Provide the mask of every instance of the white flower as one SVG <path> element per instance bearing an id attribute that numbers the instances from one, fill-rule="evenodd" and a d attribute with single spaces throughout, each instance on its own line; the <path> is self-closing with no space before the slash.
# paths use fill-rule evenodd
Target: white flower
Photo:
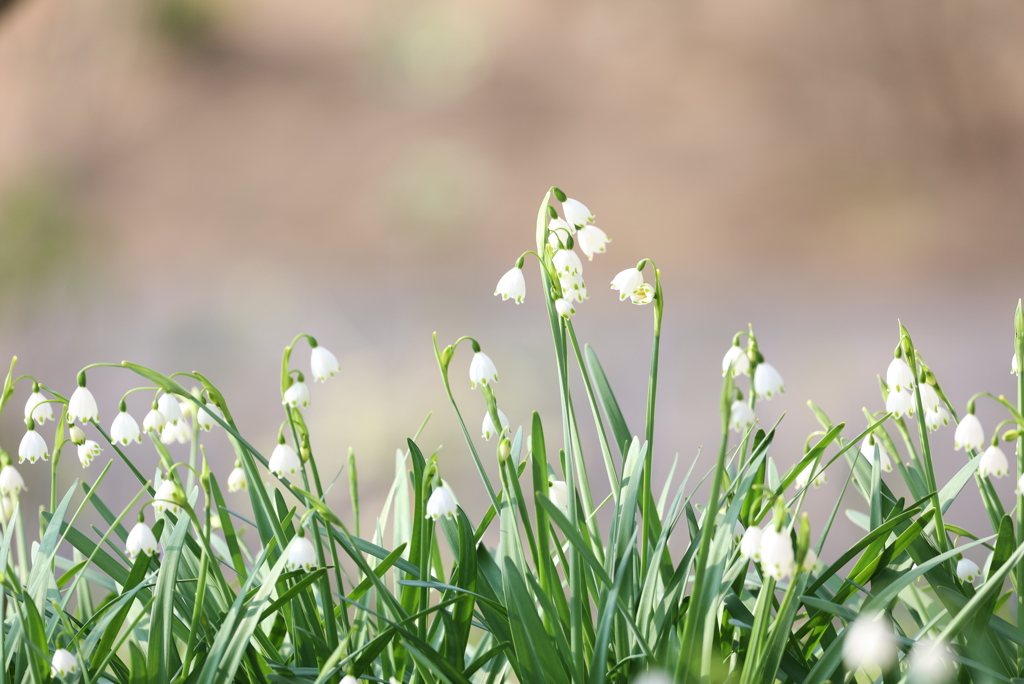
<path id="1" fill-rule="evenodd" d="M 957 562 L 956 574 L 960 580 L 966 582 L 973 584 L 980 576 L 980 568 L 975 562 L 967 558 L 963 558 Z"/>
<path id="2" fill-rule="evenodd" d="M 571 302 L 573 301 L 582 302 L 588 298 L 586 286 L 581 273 L 571 275 L 562 274 L 559 278 L 559 282 L 563 293 L 563 297 Z"/>
<path id="3" fill-rule="evenodd" d="M 1018 481 L 1015 490 L 1015 494 L 1019 496 L 1024 495 L 1024 475 L 1022 475 Z"/>
<path id="4" fill-rule="evenodd" d="M 731 404 L 729 424 L 731 429 L 737 432 L 743 432 L 753 425 L 756 419 L 754 411 L 746 402 L 736 400 Z"/>
<path id="5" fill-rule="evenodd" d="M 733 544 L 739 544 L 743 538 L 745 531 L 744 526 L 738 521 L 734 522 L 733 535 Z"/>
<path id="6" fill-rule="evenodd" d="M 753 379 L 753 389 L 758 399 L 762 400 L 771 399 L 773 395 L 784 393 L 785 389 L 782 377 L 774 367 L 767 363 L 761 363 L 756 366 Z"/>
<path id="7" fill-rule="evenodd" d="M 568 300 L 564 298 L 558 298 L 555 302 L 554 306 L 558 314 L 567 320 L 576 313 L 574 308 Z"/>
<path id="8" fill-rule="evenodd" d="M 19 463 L 23 463 L 27 459 L 30 463 L 34 463 L 41 458 L 44 462 L 48 457 L 48 448 L 43 437 L 36 432 L 33 425 L 25 433 L 20 443 L 18 452 L 19 456 Z"/>
<path id="9" fill-rule="evenodd" d="M 493 435 L 497 432 L 489 411 L 485 412 L 482 424 L 482 435 L 485 440 L 489 441 L 492 435 Z M 508 431 L 509 423 L 504 413 L 499 408 L 497 411 L 502 429 L 502 433 Z"/>
<path id="10" fill-rule="evenodd" d="M 192 401 L 184 399 L 179 402 L 179 410 L 182 417 L 186 419 L 191 419 L 194 415 L 194 406 Z M 197 388 L 193 388 L 191 394 L 194 398 L 199 396 L 199 392 Z"/>
<path id="11" fill-rule="evenodd" d="M 814 549 L 808 548 L 801 564 L 801 569 L 806 572 L 810 572 L 813 571 L 818 561 L 818 557 Z"/>
<path id="12" fill-rule="evenodd" d="M 732 345 L 723 357 L 722 366 L 722 375 L 725 376 L 731 364 L 733 371 L 733 376 L 748 375 L 750 367 L 750 362 L 745 350 L 737 345 Z"/>
<path id="13" fill-rule="evenodd" d="M 78 669 L 78 662 L 74 655 L 65 649 L 56 649 L 53 655 L 51 663 L 51 677 L 63 677 L 69 673 L 76 673 Z"/>
<path id="14" fill-rule="evenodd" d="M 494 295 L 501 295 L 503 301 L 512 298 L 518 305 L 524 301 L 526 292 L 526 282 L 521 268 L 517 267 L 513 267 L 501 277 L 497 284 Z"/>
<path id="15" fill-rule="evenodd" d="M 955 450 L 960 450 L 962 447 L 964 450 L 981 449 L 984 443 L 984 437 L 983 428 L 979 419 L 973 413 L 969 413 L 962 418 L 955 431 L 954 436 L 954 442 Z"/>
<path id="16" fill-rule="evenodd" d="M 553 264 L 560 278 L 562 274 L 573 275 L 581 273 L 583 268 L 581 261 L 578 256 L 573 250 L 567 249 L 559 249 L 553 256 Z"/>
<path id="17" fill-rule="evenodd" d="M 181 445 L 190 441 L 193 433 L 186 419 L 182 418 L 176 423 L 167 422 L 161 432 L 161 442 L 164 444 L 170 444 L 176 441 Z"/>
<path id="18" fill-rule="evenodd" d="M 794 552 L 789 533 L 776 531 L 775 525 L 771 524 L 763 533 L 760 548 L 760 553 L 762 569 L 765 573 L 777 580 L 781 580 L 793 573 L 795 560 Z"/>
<path id="19" fill-rule="evenodd" d="M 100 454 L 102 450 L 100 445 L 96 442 L 92 440 L 86 440 L 85 442 L 77 447 L 78 452 L 78 456 L 83 467 L 88 467 L 94 458 Z"/>
<path id="20" fill-rule="evenodd" d="M 173 480 L 165 479 L 156 490 L 154 497 L 154 508 L 157 513 L 170 512 L 176 515 L 180 515 L 181 511 L 180 504 L 185 503 L 185 499 L 184 494 L 180 488 Z"/>
<path id="21" fill-rule="evenodd" d="M 909 667 L 908 671 L 909 681 L 915 684 L 940 684 L 952 679 L 952 661 L 947 644 L 927 639 L 916 642 L 909 655 Z"/>
<path id="22" fill-rule="evenodd" d="M 40 425 L 44 424 L 46 420 L 54 420 L 51 404 L 47 402 L 46 397 L 36 388 L 28 399 L 25 406 L 25 416 L 26 420 L 30 418 Z"/>
<path id="23" fill-rule="evenodd" d="M 933 386 L 927 383 L 923 383 L 918 386 L 923 409 L 926 411 L 935 410 L 942 405 L 942 402 Z"/>
<path id="24" fill-rule="evenodd" d="M 142 428 L 144 433 L 151 433 L 159 435 L 162 431 L 167 423 L 166 417 L 157 407 L 153 407 L 147 414 L 144 419 Z"/>
<path id="25" fill-rule="evenodd" d="M 442 516 L 450 518 L 455 517 L 457 506 L 451 494 L 443 487 L 437 487 L 433 492 L 429 498 L 426 505 L 426 518 L 436 520 Z"/>
<path id="26" fill-rule="evenodd" d="M 740 553 L 745 559 L 757 562 L 761 560 L 761 544 L 764 533 L 761 529 L 755 526 L 751 526 L 746 529 L 740 542 Z"/>
<path id="27" fill-rule="evenodd" d="M 69 424 L 69 438 L 72 443 L 76 445 L 82 445 L 86 440 L 85 433 L 81 428 L 73 424 Z"/>
<path id="28" fill-rule="evenodd" d="M 881 442 L 871 443 L 870 438 L 865 438 L 861 444 L 860 452 L 867 459 L 870 464 L 873 464 L 875 447 L 877 445 L 879 453 L 880 467 L 883 472 L 891 472 L 893 469 L 891 458 Z"/>
<path id="29" fill-rule="evenodd" d="M 556 481 L 549 482 L 549 498 L 554 505 L 559 508 L 562 513 L 567 516 L 569 515 L 569 510 L 568 489 L 565 481 Z"/>
<path id="30" fill-rule="evenodd" d="M 14 500 L 9 496 L 4 496 L 0 502 L 0 522 L 10 521 L 14 513 Z"/>
<path id="31" fill-rule="evenodd" d="M 856 670 L 861 667 L 877 667 L 885 671 L 895 662 L 897 646 L 887 619 L 884 615 L 874 616 L 861 615 L 844 630 L 845 637 L 842 645 L 844 662 L 849 670 Z"/>
<path id="32" fill-rule="evenodd" d="M 886 383 L 890 391 L 894 390 L 898 392 L 904 390 L 910 391 L 915 385 L 915 379 L 910 367 L 902 358 L 894 358 L 887 369 L 886 379 Z"/>
<path id="33" fill-rule="evenodd" d="M 993 476 L 999 478 L 1006 476 L 1009 472 L 1009 467 L 1007 458 L 1003 451 L 997 446 L 992 446 L 988 447 L 982 454 L 978 470 L 978 474 L 983 477 L 988 477 Z"/>
<path id="34" fill-rule="evenodd" d="M 929 432 L 933 432 L 942 426 L 948 425 L 951 417 L 945 406 L 941 405 L 934 410 L 926 410 L 924 415 L 927 428 Z"/>
<path id="35" fill-rule="evenodd" d="M 624 270 L 618 273 L 611 281 L 611 289 L 619 291 L 620 301 L 624 300 L 628 297 L 643 284 L 643 275 L 637 268 L 633 267 Z"/>
<path id="36" fill-rule="evenodd" d="M 567 198 L 562 204 L 563 212 L 565 216 L 566 223 L 571 226 L 579 227 L 584 225 L 593 221 L 595 217 L 593 213 L 584 205 L 580 202 L 571 198 Z"/>
<path id="37" fill-rule="evenodd" d="M 346 675 L 341 679 L 341 684 L 358 684 L 358 679 L 351 675 Z"/>
<path id="38" fill-rule="evenodd" d="M 605 246 L 610 240 L 602 230 L 596 226 L 592 225 L 586 225 L 578 231 L 576 238 L 578 244 L 583 252 L 590 261 L 595 253 L 603 253 L 607 250 Z"/>
<path id="39" fill-rule="evenodd" d="M 310 399 L 310 393 L 307 385 L 303 382 L 299 380 L 294 380 L 290 386 L 284 391 L 282 404 L 295 408 L 300 407 L 308 407 Z"/>
<path id="40" fill-rule="evenodd" d="M 209 431 L 217 424 L 213 417 L 215 415 L 223 419 L 223 414 L 217 406 L 211 403 L 206 403 L 198 410 L 196 420 L 197 424 L 203 431 Z"/>
<path id="41" fill-rule="evenodd" d="M 141 444 L 141 435 L 139 427 L 136 421 L 127 411 L 122 409 L 115 418 L 111 426 L 110 431 L 111 438 L 113 442 L 126 446 L 133 441 Z"/>
<path id="42" fill-rule="evenodd" d="M 0 472 L 0 494 L 5 496 L 18 494 L 26 489 L 24 481 L 13 465 L 6 465 Z"/>
<path id="43" fill-rule="evenodd" d="M 644 305 L 649 304 L 654 300 L 655 292 L 654 287 L 647 283 L 644 283 L 634 291 L 630 296 L 632 303 L 639 305 Z"/>
<path id="44" fill-rule="evenodd" d="M 894 418 L 899 418 L 905 415 L 909 417 L 914 415 L 915 409 L 915 405 L 913 396 L 910 391 L 890 389 L 886 401 L 886 411 L 893 414 Z"/>
<path id="45" fill-rule="evenodd" d="M 247 481 L 245 472 L 240 466 L 236 466 L 230 474 L 227 481 L 227 485 L 229 493 L 232 493 L 247 489 Z"/>
<path id="46" fill-rule="evenodd" d="M 173 395 L 167 394 L 162 394 L 159 398 L 157 404 L 158 409 L 165 419 L 165 423 L 176 425 L 183 419 L 183 414 L 181 406 L 178 401 Z"/>
<path id="47" fill-rule="evenodd" d="M 285 567 L 290 571 L 301 569 L 308 571 L 316 567 L 317 563 L 315 551 L 311 542 L 303 536 L 298 536 L 293 538 L 286 549 L 287 559 Z"/>
<path id="48" fill-rule="evenodd" d="M 311 351 L 311 359 L 310 363 L 312 375 L 316 381 L 325 382 L 329 378 L 340 372 L 340 367 L 337 358 L 328 350 L 321 346 L 314 346 Z"/>
<path id="49" fill-rule="evenodd" d="M 796 488 L 801 489 L 807 488 L 812 472 L 816 470 L 818 466 L 818 462 L 816 461 L 808 465 L 798 474 L 795 480 Z M 816 472 L 812 485 L 816 488 L 827 483 L 827 478 L 824 470 Z"/>
<path id="50" fill-rule="evenodd" d="M 1011 359 L 1011 374 L 1019 375 L 1019 370 L 1016 352 L 1015 351 Z"/>
<path id="51" fill-rule="evenodd" d="M 85 386 L 78 386 L 71 396 L 68 404 L 67 415 L 69 421 L 74 423 L 99 420 L 98 408 L 95 399 L 90 391 Z"/>
<path id="52" fill-rule="evenodd" d="M 566 235 L 575 234 L 576 228 L 574 225 L 570 225 L 566 220 L 559 217 L 549 219 L 548 228 L 549 232 L 557 238 L 560 244 L 564 244 Z"/>
<path id="53" fill-rule="evenodd" d="M 151 555 L 159 554 L 160 549 L 159 544 L 152 531 L 146 523 L 140 521 L 134 527 L 129 534 L 126 543 L 126 553 L 133 562 L 140 553 Z"/>
<path id="54" fill-rule="evenodd" d="M 275 448 L 269 461 L 268 467 L 270 471 L 279 477 L 292 476 L 296 475 L 302 468 L 301 460 L 293 448 L 287 444 L 283 443 L 279 443 Z"/>
<path id="55" fill-rule="evenodd" d="M 479 351 L 475 353 L 470 365 L 469 373 L 471 382 L 471 387 L 475 388 L 478 383 L 485 386 L 491 381 L 498 382 L 498 376 L 496 368 L 492 361 L 485 353 Z"/>

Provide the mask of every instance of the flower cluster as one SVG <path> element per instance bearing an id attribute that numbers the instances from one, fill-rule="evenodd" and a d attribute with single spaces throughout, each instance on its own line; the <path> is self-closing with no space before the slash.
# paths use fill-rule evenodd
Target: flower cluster
<path id="1" fill-rule="evenodd" d="M 768 400 L 785 392 L 785 384 L 779 372 L 770 364 L 765 362 L 759 349 L 752 330 L 748 333 L 740 333 L 734 336 L 733 343 L 722 358 L 722 376 L 731 372 L 733 378 L 753 373 L 750 389 L 757 400 Z M 751 402 L 744 401 L 742 394 L 737 389 L 737 396 L 731 404 L 729 416 L 729 426 L 733 431 L 744 433 L 756 423 L 756 416 Z M 746 349 L 740 346 L 740 339 L 743 334 L 748 334 L 748 345 Z"/>
<path id="2" fill-rule="evenodd" d="M 783 580 L 796 572 L 796 555 L 789 532 L 785 530 L 777 530 L 774 524 L 763 530 L 753 525 L 745 529 L 740 536 L 741 526 L 738 522 L 733 534 L 734 540 L 739 537 L 739 553 L 743 558 L 761 564 L 763 572 L 776 580 Z M 813 549 L 808 548 L 800 567 L 803 572 L 811 572 L 816 565 L 818 558 Z"/>

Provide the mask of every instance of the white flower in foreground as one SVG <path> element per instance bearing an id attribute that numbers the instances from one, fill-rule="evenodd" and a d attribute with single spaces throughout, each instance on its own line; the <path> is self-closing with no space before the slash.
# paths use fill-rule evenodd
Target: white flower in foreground
<path id="1" fill-rule="evenodd" d="M 665 672 L 658 670 L 649 670 L 640 674 L 636 678 L 632 680 L 632 684 L 674 684 L 674 678 Z"/>
<path id="2" fill-rule="evenodd" d="M 942 404 L 941 400 L 933 386 L 927 383 L 922 383 L 918 387 L 922 404 L 922 408 L 926 411 L 937 410 Z"/>
<path id="3" fill-rule="evenodd" d="M 152 433 L 158 435 L 162 432 L 167 423 L 167 419 L 159 409 L 157 404 L 150 410 L 144 418 L 142 429 L 144 433 Z"/>
<path id="4" fill-rule="evenodd" d="M 593 221 L 595 217 L 593 213 L 583 204 L 577 200 L 568 197 L 562 204 L 563 212 L 565 220 L 568 225 L 577 227 L 582 226 Z"/>
<path id="5" fill-rule="evenodd" d="M 341 684 L 358 684 L 358 679 L 351 675 L 346 675 L 341 679 Z"/>
<path id="6" fill-rule="evenodd" d="M 211 403 L 205 403 L 202 407 L 198 409 L 196 420 L 197 425 L 204 431 L 209 431 L 217 424 L 213 416 L 223 419 L 223 414 L 215 404 Z"/>
<path id="7" fill-rule="evenodd" d="M 513 267 L 500 278 L 493 295 L 501 295 L 503 301 L 512 298 L 518 305 L 524 301 L 526 292 L 526 283 L 524 275 L 521 268 L 517 267 Z"/>
<path id="8" fill-rule="evenodd" d="M 0 495 L 8 496 L 18 494 L 26 489 L 24 481 L 13 465 L 6 465 L 0 472 Z"/>
<path id="9" fill-rule="evenodd" d="M 571 302 L 573 301 L 582 302 L 588 298 L 587 288 L 581 273 L 572 275 L 562 274 L 559 278 L 559 282 L 563 293 L 563 297 Z"/>
<path id="10" fill-rule="evenodd" d="M 133 441 L 137 443 L 141 443 L 141 433 L 138 424 L 135 420 L 127 411 L 122 409 L 115 418 L 111 426 L 110 431 L 111 438 L 113 442 L 126 446 Z"/>
<path id="11" fill-rule="evenodd" d="M 576 313 L 576 312 L 570 301 L 564 298 L 558 298 L 554 304 L 557 313 L 564 318 L 568 319 Z"/>
<path id="12" fill-rule="evenodd" d="M 774 395 L 784 393 L 785 389 L 783 379 L 776 369 L 768 363 L 761 363 L 756 366 L 753 379 L 753 389 L 758 399 L 763 400 L 771 399 Z"/>
<path id="13" fill-rule="evenodd" d="M 654 287 L 647 283 L 644 283 L 634 291 L 630 296 L 632 303 L 638 305 L 645 305 L 653 302 L 655 295 L 655 291 Z"/>
<path id="14" fill-rule="evenodd" d="M 861 444 L 860 452 L 868 460 L 869 464 L 873 464 L 874 460 L 874 455 L 876 444 L 879 452 L 880 467 L 883 472 L 891 472 L 893 469 L 891 458 L 881 442 L 875 442 L 873 445 L 868 437 Z"/>
<path id="15" fill-rule="evenodd" d="M 745 350 L 737 345 L 732 345 L 723 357 L 722 366 L 722 375 L 725 376 L 731 365 L 734 377 L 741 375 L 749 375 L 750 362 Z"/>
<path id="16" fill-rule="evenodd" d="M 1022 475 L 1018 481 L 1015 490 L 1015 494 L 1019 496 L 1024 495 L 1024 475 Z"/>
<path id="17" fill-rule="evenodd" d="M 166 445 L 175 442 L 183 444 L 191 441 L 192 433 L 191 428 L 186 419 L 182 418 L 176 423 L 166 423 L 161 433 L 160 439 L 162 443 Z"/>
<path id="18" fill-rule="evenodd" d="M 20 443 L 18 452 L 19 456 L 19 463 L 23 463 L 26 459 L 31 463 L 35 463 L 38 459 L 47 460 L 48 456 L 48 448 L 43 437 L 36 432 L 34 428 L 34 424 L 29 418 L 30 424 Z"/>
<path id="19" fill-rule="evenodd" d="M 637 268 L 633 267 L 619 272 L 611 281 L 611 289 L 619 291 L 620 302 L 629 297 L 633 292 L 643 284 L 643 275 Z"/>
<path id="20" fill-rule="evenodd" d="M 478 383 L 485 386 L 491 381 L 498 382 L 498 374 L 495 366 L 489 357 L 481 351 L 475 353 L 470 365 L 469 372 L 471 383 L 471 387 L 475 388 Z"/>
<path id="21" fill-rule="evenodd" d="M 957 562 L 956 574 L 960 580 L 966 582 L 973 584 L 980 576 L 980 568 L 975 562 L 967 558 L 963 558 Z"/>
<path id="22" fill-rule="evenodd" d="M 69 424 L 69 438 L 72 443 L 76 445 L 82 445 L 86 440 L 85 432 L 79 427 L 73 424 Z"/>
<path id="23" fill-rule="evenodd" d="M 952 680 L 953 664 L 948 646 L 941 642 L 927 639 L 916 642 L 909 655 L 909 681 L 918 684 L 939 684 Z"/>
<path id="24" fill-rule="evenodd" d="M 844 663 L 849 670 L 856 670 L 861 667 L 877 667 L 885 671 L 896 661 L 897 645 L 887 618 L 883 615 L 873 616 L 862 615 L 846 628 L 842 646 Z"/>
<path id="25" fill-rule="evenodd" d="M 311 542 L 303 536 L 297 536 L 292 539 L 286 550 L 287 558 L 285 567 L 290 571 L 301 569 L 308 571 L 316 567 L 317 563 L 315 551 Z"/>
<path id="26" fill-rule="evenodd" d="M 490 412 L 486 410 L 482 424 L 482 435 L 484 439 L 488 441 L 492 436 L 498 432 L 493 422 Z M 499 408 L 497 411 L 499 419 L 501 423 L 501 432 L 504 433 L 509 429 L 508 419 Z"/>
<path id="27" fill-rule="evenodd" d="M 886 411 L 893 414 L 894 418 L 899 418 L 905 415 L 909 417 L 914 415 L 915 411 L 915 407 L 914 398 L 910 391 L 902 390 L 898 390 L 890 389 L 886 401 Z"/>
<path id="28" fill-rule="evenodd" d="M 173 480 L 165 479 L 156 490 L 154 497 L 154 508 L 157 513 L 162 513 L 166 511 L 180 516 L 181 510 L 181 504 L 186 503 L 184 495 L 181 489 Z"/>
<path id="29" fill-rule="evenodd" d="M 592 260 L 594 253 L 604 253 L 606 250 L 606 244 L 611 241 L 602 230 L 596 226 L 592 225 L 586 225 L 578 231 L 576 239 L 581 249 L 588 259 Z"/>
<path id="30" fill-rule="evenodd" d="M 282 442 L 276 446 L 270 458 L 268 466 L 270 471 L 279 477 L 294 476 L 301 470 L 302 466 L 301 460 L 293 448 L 287 444 Z"/>
<path id="31" fill-rule="evenodd" d="M 954 436 L 954 442 L 955 450 L 963 449 L 968 451 L 981 449 L 984 444 L 984 435 L 983 428 L 979 419 L 973 413 L 969 413 L 962 418 L 955 431 Z"/>
<path id="32" fill-rule="evenodd" d="M 457 506 L 451 494 L 443 487 L 438 486 L 433 492 L 429 498 L 426 505 L 426 518 L 436 521 L 441 516 L 451 518 L 455 517 Z"/>
<path id="33" fill-rule="evenodd" d="M 308 407 L 310 399 L 310 393 L 307 385 L 302 380 L 295 380 L 285 391 L 283 395 L 283 405 L 287 405 L 294 408 L 301 407 L 303 408 Z"/>
<path id="34" fill-rule="evenodd" d="M 815 549 L 808 548 L 805 555 L 804 559 L 801 564 L 801 569 L 806 572 L 812 572 L 817 565 L 818 559 L 817 553 L 813 550 Z"/>
<path id="35" fill-rule="evenodd" d="M 51 660 L 51 677 L 64 677 L 70 673 L 76 673 L 78 669 L 78 663 L 76 657 L 71 653 L 64 649 L 56 649 Z"/>
<path id="36" fill-rule="evenodd" d="M 756 419 L 754 410 L 745 402 L 740 400 L 736 400 L 731 404 L 729 423 L 730 429 L 737 432 L 744 432 L 753 425 Z"/>
<path id="37" fill-rule="evenodd" d="M 993 446 L 988 447 L 982 454 L 978 469 L 978 474 L 983 477 L 995 477 L 1000 478 L 1006 476 L 1009 472 L 1009 466 L 1007 458 L 1004 452 L 997 446 Z"/>
<path id="38" fill-rule="evenodd" d="M 806 488 L 809 482 L 812 471 L 816 471 L 818 467 L 818 462 L 816 461 L 808 465 L 798 474 L 795 480 L 795 484 L 798 489 L 802 489 Z M 827 483 L 827 478 L 825 472 L 823 471 L 817 471 L 813 480 L 813 486 L 817 488 Z"/>
<path id="39" fill-rule="evenodd" d="M 565 481 L 556 480 L 549 482 L 549 498 L 554 505 L 559 508 L 562 513 L 567 516 L 569 515 L 569 503 L 567 486 Z"/>
<path id="40" fill-rule="evenodd" d="M 940 427 L 948 425 L 951 418 L 951 416 L 945 406 L 941 405 L 934 410 L 926 410 L 924 415 L 927 428 L 929 432 L 934 432 Z"/>
<path id="41" fill-rule="evenodd" d="M 182 407 L 178 400 L 172 395 L 168 394 L 162 394 L 157 401 L 157 407 L 159 411 L 165 418 L 165 423 L 176 425 L 183 417 Z"/>
<path id="42" fill-rule="evenodd" d="M 764 533 L 761 529 L 755 526 L 752 526 L 746 529 L 740 542 L 740 554 L 745 558 L 756 562 L 761 560 L 761 544 Z"/>
<path id="43" fill-rule="evenodd" d="M 763 572 L 777 580 L 781 580 L 793 573 L 795 562 L 795 556 L 789 533 L 777 531 L 773 523 L 763 533 L 760 548 L 760 558 Z"/>
<path id="44" fill-rule="evenodd" d="M 328 349 L 318 345 L 312 347 L 310 364 L 311 368 L 311 372 L 315 380 L 321 382 L 325 382 L 329 378 L 340 372 L 340 367 L 337 359 Z"/>
<path id="45" fill-rule="evenodd" d="M 40 425 L 44 424 L 46 420 L 54 420 L 54 417 L 51 405 L 43 394 L 38 390 L 38 386 L 36 386 L 27 401 L 25 407 L 25 416 L 26 420 L 30 418 Z"/>
<path id="46" fill-rule="evenodd" d="M 570 225 L 566 220 L 560 217 L 549 219 L 548 228 L 549 232 L 556 236 L 560 244 L 564 244 L 567 236 L 575 233 L 576 229 L 575 225 Z"/>
<path id="47" fill-rule="evenodd" d="M 227 485 L 229 493 L 233 493 L 247 489 L 247 481 L 244 469 L 237 465 L 230 474 L 227 481 Z"/>
<path id="48" fill-rule="evenodd" d="M 129 534 L 126 543 L 126 553 L 133 562 L 139 554 L 144 553 L 148 555 L 155 555 L 159 553 L 160 549 L 158 542 L 149 526 L 144 522 L 139 521 L 134 527 Z"/>
<path id="49" fill-rule="evenodd" d="M 914 375 L 909 366 L 902 358 L 894 358 L 887 369 L 886 379 L 886 383 L 890 390 L 901 391 L 905 390 L 909 391 L 914 387 L 915 383 Z"/>
<path id="50" fill-rule="evenodd" d="M 560 278 L 562 274 L 571 275 L 582 273 L 583 268 L 582 263 L 575 251 L 568 249 L 560 249 L 554 253 L 552 260 L 555 268 Z"/>
<path id="51" fill-rule="evenodd" d="M 91 392 L 85 386 L 78 386 L 72 394 L 69 400 L 67 412 L 68 421 L 76 423 L 99 420 L 99 416 L 97 404 Z"/>
<path id="52" fill-rule="evenodd" d="M 738 545 L 742 541 L 745 531 L 744 526 L 739 521 L 735 521 L 733 529 L 733 543 Z"/>
<path id="53" fill-rule="evenodd" d="M 1015 351 L 1011 359 L 1011 374 L 1019 375 L 1019 368 L 1016 353 Z"/>
<path id="54" fill-rule="evenodd" d="M 82 467 L 88 467 L 94 458 L 100 454 L 102 450 L 101 446 L 96 442 L 92 440 L 86 440 L 85 442 L 77 447 L 78 455 Z"/>

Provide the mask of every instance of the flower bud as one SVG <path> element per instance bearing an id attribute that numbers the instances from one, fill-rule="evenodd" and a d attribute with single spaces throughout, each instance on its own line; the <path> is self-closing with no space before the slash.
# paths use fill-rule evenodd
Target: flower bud
<path id="1" fill-rule="evenodd" d="M 70 441 L 74 444 L 80 446 L 86 441 L 86 436 L 83 430 L 73 423 L 69 427 L 69 433 Z"/>

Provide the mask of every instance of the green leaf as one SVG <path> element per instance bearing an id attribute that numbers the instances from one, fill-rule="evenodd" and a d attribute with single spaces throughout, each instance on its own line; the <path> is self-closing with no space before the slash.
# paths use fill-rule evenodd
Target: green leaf
<path id="1" fill-rule="evenodd" d="M 603 368 L 593 348 L 589 344 L 584 346 L 587 367 L 593 378 L 595 391 L 611 427 L 614 439 L 622 457 L 625 458 L 627 449 L 633 435 L 627 425 Z"/>

